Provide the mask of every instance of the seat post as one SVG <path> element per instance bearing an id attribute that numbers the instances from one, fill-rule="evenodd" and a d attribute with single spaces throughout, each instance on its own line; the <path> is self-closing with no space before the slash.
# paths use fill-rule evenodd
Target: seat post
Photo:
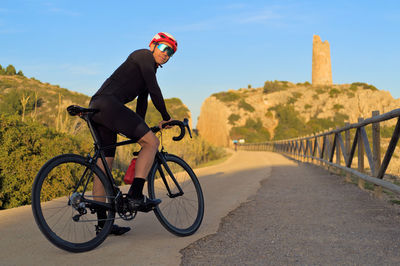
<path id="1" fill-rule="evenodd" d="M 95 129 L 92 124 L 91 120 L 91 116 L 90 114 L 86 114 L 84 118 L 84 119 L 87 123 L 89 129 L 93 139 L 95 143 L 96 148 L 100 148 L 101 144 L 100 141 L 97 136 L 97 133 Z"/>

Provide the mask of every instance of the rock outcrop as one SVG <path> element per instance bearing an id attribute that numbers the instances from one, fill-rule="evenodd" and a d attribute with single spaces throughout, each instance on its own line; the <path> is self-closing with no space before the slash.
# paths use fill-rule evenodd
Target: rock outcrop
<path id="1" fill-rule="evenodd" d="M 204 102 L 201 108 L 201 114 L 198 119 L 197 128 L 201 136 L 204 136 L 207 141 L 212 144 L 219 146 L 228 146 L 230 141 L 229 134 L 230 129 L 227 122 L 230 112 L 228 107 L 214 97 L 208 97 Z"/>
<path id="2" fill-rule="evenodd" d="M 346 121 L 352 123 L 356 123 L 359 117 L 367 118 L 372 116 L 372 111 L 377 110 L 382 114 L 400 107 L 400 99 L 394 99 L 389 92 L 375 89 L 367 89 L 360 83 L 361 85 L 348 84 L 327 86 L 311 86 L 308 84 L 294 84 L 286 81 L 286 86 L 277 91 L 267 92 L 262 88 L 233 90 L 226 92 L 214 94 L 205 100 L 202 106 L 197 126 L 200 135 L 209 142 L 215 145 L 222 146 L 230 146 L 232 142 L 231 131 L 233 127 L 245 126 L 247 119 L 259 120 L 268 131 L 272 139 L 275 133 L 275 130 L 279 123 L 279 115 L 274 107 L 281 106 L 289 106 L 294 108 L 300 119 L 306 123 L 312 119 L 333 119 L 337 114 L 341 114 L 347 118 Z M 384 125 L 390 125 L 395 122 L 394 120 Z"/>

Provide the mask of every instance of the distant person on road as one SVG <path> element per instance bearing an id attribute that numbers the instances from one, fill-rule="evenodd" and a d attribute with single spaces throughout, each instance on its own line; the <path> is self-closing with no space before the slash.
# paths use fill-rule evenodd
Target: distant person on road
<path id="1" fill-rule="evenodd" d="M 149 94 L 154 105 L 161 115 L 163 120 L 159 124 L 161 129 L 163 124 L 172 120 L 166 108 L 162 93 L 156 78 L 156 70 L 167 62 L 177 50 L 177 40 L 171 35 L 163 31 L 154 36 L 149 45 L 150 49 L 142 49 L 134 51 L 128 57 L 103 84 L 91 99 L 89 107 L 100 110 L 93 116 L 94 126 L 100 138 L 101 145 L 105 146 L 115 144 L 117 140 L 117 132 L 136 141 L 142 146 L 135 165 L 135 177 L 128 193 L 130 205 L 137 211 L 147 211 L 158 205 L 162 201 L 158 199 L 150 199 L 143 195 L 143 188 L 148 174 L 152 166 L 159 143 L 158 139 L 145 122 L 145 115 L 147 110 Z M 95 176 L 93 184 L 93 196 L 104 197 L 105 191 L 99 179 Z M 115 148 L 105 150 L 106 162 L 111 170 L 115 154 Z M 97 214 L 99 221 L 95 232 L 99 232 L 103 227 L 107 216 L 105 211 L 99 211 Z M 120 235 L 126 233 L 130 228 L 113 225 L 111 234 Z M 124 105 L 137 98 L 136 113 Z M 98 165 L 104 170 L 102 162 L 98 160 Z"/>

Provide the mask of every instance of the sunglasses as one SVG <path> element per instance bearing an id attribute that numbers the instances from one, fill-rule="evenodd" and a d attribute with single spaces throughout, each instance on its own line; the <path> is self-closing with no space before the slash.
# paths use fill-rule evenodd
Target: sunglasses
<path id="1" fill-rule="evenodd" d="M 169 57 L 171 57 L 174 53 L 174 52 L 173 48 L 172 48 L 165 44 L 160 44 L 156 47 L 162 52 L 166 52 Z"/>

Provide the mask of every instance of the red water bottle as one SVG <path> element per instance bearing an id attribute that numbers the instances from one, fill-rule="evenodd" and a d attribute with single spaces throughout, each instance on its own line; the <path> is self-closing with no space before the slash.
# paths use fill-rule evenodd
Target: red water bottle
<path id="1" fill-rule="evenodd" d="M 136 159 L 138 158 L 133 158 L 125 174 L 124 179 L 123 179 L 125 184 L 132 184 L 135 174 L 135 169 Z"/>

